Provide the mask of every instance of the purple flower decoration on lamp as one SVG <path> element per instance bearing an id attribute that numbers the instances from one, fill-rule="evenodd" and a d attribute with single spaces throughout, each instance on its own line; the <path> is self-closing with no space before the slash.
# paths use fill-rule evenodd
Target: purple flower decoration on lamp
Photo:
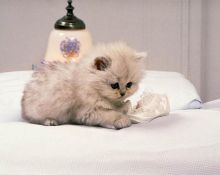
<path id="1" fill-rule="evenodd" d="M 65 40 L 63 40 L 60 44 L 60 49 L 64 57 L 69 61 L 71 61 L 71 59 L 72 59 L 79 56 L 80 48 L 80 42 L 75 38 L 70 38 L 66 37 Z"/>

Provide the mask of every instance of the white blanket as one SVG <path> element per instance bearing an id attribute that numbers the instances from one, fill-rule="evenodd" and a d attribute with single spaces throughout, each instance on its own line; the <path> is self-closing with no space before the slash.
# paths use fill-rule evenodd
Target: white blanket
<path id="1" fill-rule="evenodd" d="M 49 127 L 27 123 L 21 120 L 20 113 L 20 101 L 23 84 L 20 80 L 29 79 L 30 74 L 20 73 L 16 73 L 16 79 L 10 78 L 2 80 L 0 76 L 0 81 L 6 84 L 0 84 L 0 175 L 79 175 L 101 174 L 122 175 L 140 175 L 148 174 L 153 175 L 176 174 L 185 174 L 190 175 L 201 174 L 220 175 L 220 110 L 220 101 L 209 103 L 203 107 L 207 109 L 191 110 L 181 110 L 172 112 L 167 116 L 155 119 L 149 123 L 145 122 L 140 124 L 135 124 L 128 128 L 120 130 L 114 130 L 95 127 L 91 127 L 72 125 Z M 214 103 L 214 109 L 211 107 Z"/>
<path id="2" fill-rule="evenodd" d="M 179 111 L 171 113 L 169 116 L 156 119 L 149 123 L 134 124 L 130 128 L 119 130 L 114 130 L 92 127 L 70 125 L 51 127 L 37 125 L 21 122 L 4 122 L 0 124 L 0 175 L 69 175 L 78 174 L 82 175 L 95 174 L 127 175 L 146 174 L 164 175 L 165 174 L 185 174 L 190 175 L 201 174 L 220 175 L 220 112 L 209 110 L 191 110 L 189 111 Z"/>

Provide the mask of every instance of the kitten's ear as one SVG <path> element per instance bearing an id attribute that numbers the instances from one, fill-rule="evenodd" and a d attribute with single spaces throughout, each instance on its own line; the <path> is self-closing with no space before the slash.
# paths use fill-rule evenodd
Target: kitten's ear
<path id="1" fill-rule="evenodd" d="M 111 66 L 111 59 L 106 57 L 97 57 L 94 62 L 94 65 L 97 70 L 104 71 Z"/>
<path id="2" fill-rule="evenodd" d="M 138 60 L 142 60 L 146 58 L 147 57 L 147 53 L 145 52 L 137 52 L 135 55 L 135 59 Z"/>

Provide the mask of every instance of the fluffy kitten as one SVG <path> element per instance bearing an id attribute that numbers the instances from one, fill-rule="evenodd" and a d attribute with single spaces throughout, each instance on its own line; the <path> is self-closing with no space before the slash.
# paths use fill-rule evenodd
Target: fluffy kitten
<path id="1" fill-rule="evenodd" d="M 109 128 L 121 129 L 130 126 L 131 122 L 128 116 L 126 115 L 130 102 L 123 102 L 127 97 L 131 95 L 137 90 L 139 82 L 142 76 L 143 66 L 142 58 L 146 57 L 146 53 L 138 53 L 134 50 L 123 43 L 110 43 L 112 44 L 100 45 L 92 49 L 92 50 L 88 55 L 84 57 L 80 63 L 76 64 L 72 64 L 57 62 L 50 63 L 38 71 L 34 72 L 31 81 L 26 85 L 22 100 L 22 117 L 32 123 L 47 125 L 58 125 L 70 123 L 98 126 Z"/>

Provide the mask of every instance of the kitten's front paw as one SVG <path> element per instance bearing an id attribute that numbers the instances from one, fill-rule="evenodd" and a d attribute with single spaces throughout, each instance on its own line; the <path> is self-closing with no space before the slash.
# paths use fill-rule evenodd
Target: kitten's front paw
<path id="1" fill-rule="evenodd" d="M 57 126 L 58 124 L 59 123 L 55 120 L 51 119 L 46 119 L 43 124 L 46 126 Z"/>
<path id="2" fill-rule="evenodd" d="M 121 118 L 115 121 L 114 124 L 115 129 L 120 129 L 125 128 L 131 126 L 131 120 L 127 117 L 121 117 Z"/>

